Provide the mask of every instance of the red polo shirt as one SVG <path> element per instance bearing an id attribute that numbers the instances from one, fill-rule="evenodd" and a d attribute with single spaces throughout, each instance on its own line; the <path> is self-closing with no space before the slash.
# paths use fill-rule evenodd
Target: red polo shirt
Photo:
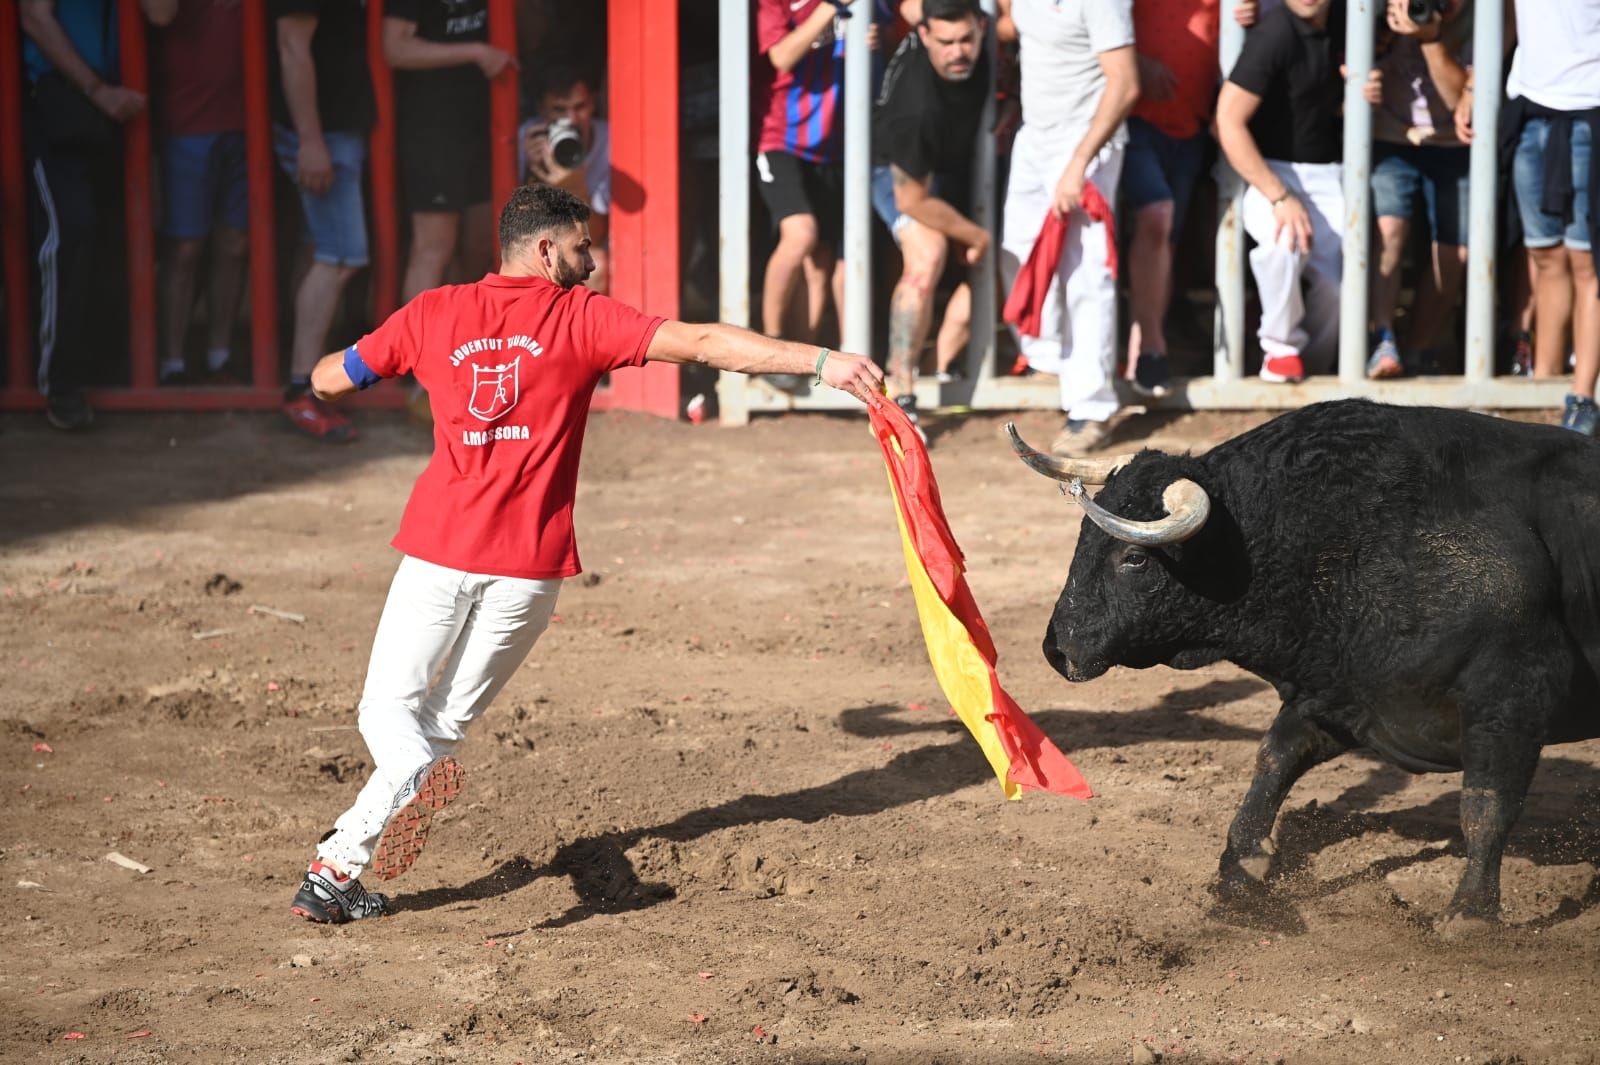
<path id="1" fill-rule="evenodd" d="M 355 346 L 361 362 L 381 377 L 412 372 L 429 394 L 434 421 L 435 454 L 415 485 L 392 546 L 426 561 L 465 571 L 531 579 L 569 577 L 582 571 L 571 523 L 581 447 L 593 390 L 606 372 L 643 363 L 651 339 L 663 321 L 583 287 L 564 289 L 544 279 L 490 274 L 475 284 L 437 288 L 419 295 Z"/>

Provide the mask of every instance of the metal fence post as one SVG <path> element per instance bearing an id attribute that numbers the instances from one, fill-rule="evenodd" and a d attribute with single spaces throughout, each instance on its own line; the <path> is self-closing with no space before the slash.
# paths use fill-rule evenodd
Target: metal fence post
<path id="1" fill-rule="evenodd" d="M 1218 213 L 1215 246 L 1215 280 L 1217 299 L 1214 322 L 1214 375 L 1219 383 L 1240 381 L 1244 374 L 1244 252 L 1245 238 L 1242 221 L 1243 182 L 1220 152 L 1215 174 L 1217 183 Z M 1245 30 L 1233 17 L 1231 10 L 1220 10 L 1219 67 L 1225 79 L 1243 47 Z"/>
<path id="2" fill-rule="evenodd" d="M 845 275 L 844 306 L 838 309 L 842 324 L 842 346 L 848 352 L 870 355 L 873 335 L 870 185 L 871 165 L 872 54 L 867 40 L 872 18 L 871 5 L 862 5 L 846 23 L 844 78 L 844 214 L 843 251 Z"/>
<path id="3" fill-rule="evenodd" d="M 719 110 L 719 320 L 742 327 L 750 326 L 750 204 L 749 200 L 750 146 L 750 13 L 753 5 L 747 0 L 720 0 L 718 12 L 719 41 L 718 76 Z M 719 420 L 726 425 L 746 425 L 749 417 L 746 376 L 723 371 L 718 379 Z"/>
<path id="4" fill-rule="evenodd" d="M 1499 6 L 1492 3 L 1480 4 L 1474 24 L 1473 55 L 1475 91 L 1473 105 L 1473 139 L 1471 147 L 1465 362 L 1465 376 L 1469 381 L 1486 382 L 1492 378 L 1495 337 L 1495 264 L 1497 244 L 1498 161 L 1497 152 L 1503 57 L 1503 22 L 1499 15 Z"/>
<path id="5" fill-rule="evenodd" d="M 1369 311 L 1370 178 L 1372 107 L 1362 96 L 1374 61 L 1375 17 L 1373 0 L 1349 0 L 1347 17 L 1343 160 L 1342 165 L 1344 216 L 1342 229 L 1343 263 L 1340 293 L 1338 372 L 1341 383 L 1365 381 Z"/>

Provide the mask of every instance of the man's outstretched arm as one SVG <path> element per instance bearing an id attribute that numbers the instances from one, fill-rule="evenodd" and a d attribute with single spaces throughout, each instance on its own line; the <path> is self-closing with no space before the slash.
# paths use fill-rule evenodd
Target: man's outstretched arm
<path id="1" fill-rule="evenodd" d="M 767 337 L 744 329 L 720 323 L 691 324 L 669 319 L 657 329 L 645 354 L 648 360 L 678 363 L 696 362 L 721 370 L 752 374 L 813 374 L 824 349 Z M 868 357 L 829 350 L 819 372 L 824 384 L 853 394 L 865 404 L 882 391 L 883 373 Z"/>

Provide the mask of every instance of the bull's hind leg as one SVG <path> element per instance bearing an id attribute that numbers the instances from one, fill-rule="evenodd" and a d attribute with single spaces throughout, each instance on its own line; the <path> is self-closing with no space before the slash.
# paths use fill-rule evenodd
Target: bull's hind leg
<path id="1" fill-rule="evenodd" d="M 1451 902 L 1438 922 L 1442 932 L 1468 921 L 1495 921 L 1500 911 L 1500 875 L 1503 853 L 1512 827 L 1519 816 L 1540 755 L 1540 743 L 1528 736 L 1484 726 L 1468 727 L 1463 738 L 1463 784 L 1460 801 L 1460 814 L 1468 864 Z"/>
<path id="2" fill-rule="evenodd" d="M 1273 852 L 1270 835 L 1282 803 L 1295 782 L 1308 770 L 1344 752 L 1350 746 L 1317 726 L 1295 705 L 1285 704 L 1258 749 L 1255 777 L 1229 829 L 1227 845 L 1220 862 L 1218 893 L 1225 899 L 1238 898 L 1258 888 L 1268 872 Z"/>

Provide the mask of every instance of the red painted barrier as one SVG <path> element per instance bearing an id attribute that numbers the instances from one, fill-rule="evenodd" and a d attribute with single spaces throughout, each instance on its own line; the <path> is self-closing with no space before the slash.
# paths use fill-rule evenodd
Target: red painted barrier
<path id="1" fill-rule="evenodd" d="M 369 67 L 376 107 L 376 121 L 369 138 L 372 241 L 371 275 L 373 320 L 380 323 L 399 307 L 399 247 L 397 201 L 395 102 L 392 71 L 387 63 L 383 46 L 384 3 L 379 0 L 367 2 Z"/>
<path id="2" fill-rule="evenodd" d="M 0 13 L 0 228 L 3 232 L 3 278 L 7 324 L 6 384 L 13 389 L 27 389 L 32 371 L 33 342 L 30 288 L 27 183 L 22 133 L 22 85 L 20 15 L 13 4 Z"/>
<path id="3" fill-rule="evenodd" d="M 498 217 L 500 209 L 509 199 L 517 181 L 517 154 L 515 141 L 518 124 L 518 101 L 519 81 L 515 68 L 507 67 L 490 85 L 491 177 L 491 223 L 495 228 L 495 246 L 498 250 Z M 514 0 L 489 0 L 488 43 L 514 56 L 518 53 L 517 44 Z"/>
<path id="4" fill-rule="evenodd" d="M 251 361 L 251 382 L 255 390 L 275 390 L 278 383 L 278 315 L 276 265 L 274 186 L 275 170 L 269 99 L 268 48 L 276 48 L 276 37 L 267 19 L 264 0 L 243 0 L 242 56 L 244 80 L 250 240 L 249 253 L 252 356 Z"/>
<path id="5" fill-rule="evenodd" d="M 147 95 L 147 106 L 137 116 L 123 123 L 125 224 L 129 303 L 128 331 L 131 379 L 134 389 L 151 388 L 157 384 L 156 264 L 151 176 L 151 126 L 148 96 L 150 89 L 145 20 L 141 5 L 126 0 L 118 5 L 121 85 Z"/>

